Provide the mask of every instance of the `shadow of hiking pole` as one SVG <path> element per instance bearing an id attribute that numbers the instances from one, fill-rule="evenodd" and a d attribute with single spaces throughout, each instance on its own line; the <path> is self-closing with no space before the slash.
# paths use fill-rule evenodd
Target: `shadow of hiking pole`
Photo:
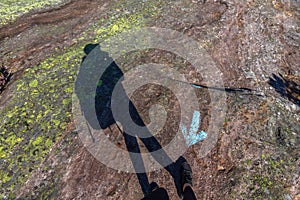
<path id="1" fill-rule="evenodd" d="M 175 164 L 162 148 L 162 147 L 155 137 L 154 137 L 147 128 L 147 138 L 143 138 L 139 136 L 139 133 L 133 133 L 136 135 L 131 135 L 120 129 L 113 116 L 111 105 L 113 91 L 120 78 L 122 81 L 123 72 L 108 54 L 108 53 L 101 50 L 99 44 L 87 44 L 84 49 L 86 56 L 83 56 L 82 63 L 86 60 L 87 56 L 93 51 L 92 55 L 96 55 L 97 58 L 93 59 L 93 57 L 87 61 L 87 67 L 81 66 L 75 85 L 75 92 L 79 99 L 80 105 L 86 119 L 91 126 L 96 130 L 99 124 L 102 129 L 110 129 L 111 125 L 116 124 L 123 134 L 127 149 L 142 190 L 145 195 L 149 194 L 151 190 L 141 153 L 137 140 L 137 137 L 139 137 L 156 161 L 166 169 L 174 179 L 177 188 L 179 185 L 179 177 L 177 168 L 177 164 Z M 131 118 L 136 124 L 145 128 L 145 124 L 141 118 L 136 108 L 127 95 L 123 87 L 118 94 L 117 100 L 119 102 L 118 106 L 128 107 Z M 106 66 L 108 66 L 104 71 L 98 82 L 96 91 L 88 91 L 92 89 L 87 86 L 92 72 L 91 71 L 92 68 L 100 69 Z M 94 120 L 91 114 L 96 111 L 97 120 Z M 127 124 L 120 121 L 122 127 L 126 129 Z M 129 106 L 124 99 L 125 99 L 129 100 Z M 94 102 L 90 100 L 94 98 Z M 156 152 L 160 149 L 159 153 Z M 166 163 L 172 163 L 167 165 Z"/>

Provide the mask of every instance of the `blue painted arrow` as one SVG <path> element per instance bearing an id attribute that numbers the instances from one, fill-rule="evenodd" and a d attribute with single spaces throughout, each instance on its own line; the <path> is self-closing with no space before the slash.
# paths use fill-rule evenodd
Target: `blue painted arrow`
<path id="1" fill-rule="evenodd" d="M 180 126 L 182 132 L 185 138 L 187 146 L 191 146 L 203 140 L 207 137 L 207 133 L 203 131 L 202 131 L 199 133 L 197 133 L 199 127 L 200 119 L 200 112 L 198 111 L 194 111 L 193 116 L 193 117 L 189 132 L 187 132 L 187 129 L 185 125 L 181 123 Z"/>

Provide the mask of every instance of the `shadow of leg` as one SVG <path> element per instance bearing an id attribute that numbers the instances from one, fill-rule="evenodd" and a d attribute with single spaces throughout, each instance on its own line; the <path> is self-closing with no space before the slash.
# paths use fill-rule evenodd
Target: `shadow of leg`
<path id="1" fill-rule="evenodd" d="M 143 198 L 142 200 L 169 200 L 169 197 L 167 191 L 163 188 L 159 188 L 157 189 L 150 194 Z"/>
<path id="2" fill-rule="evenodd" d="M 139 137 L 139 133 L 136 133 L 136 136 L 140 138 L 141 140 L 145 145 L 147 149 L 151 154 L 156 161 L 162 166 L 170 173 L 173 178 L 175 174 L 174 162 L 172 160 L 162 148 L 162 147 L 155 137 L 151 133 L 147 128 L 146 133 L 147 138 L 143 137 Z M 141 126 L 145 126 L 145 124 L 139 114 L 136 108 L 133 103 L 129 100 L 129 107 L 130 115 L 133 120 L 137 125 Z"/>
<path id="3" fill-rule="evenodd" d="M 144 165 L 142 157 L 140 153 L 140 151 L 136 137 L 123 133 L 127 149 L 129 153 L 135 171 L 145 171 Z M 150 186 L 146 173 L 136 173 L 137 177 L 138 177 L 139 183 L 145 196 L 151 192 Z"/>

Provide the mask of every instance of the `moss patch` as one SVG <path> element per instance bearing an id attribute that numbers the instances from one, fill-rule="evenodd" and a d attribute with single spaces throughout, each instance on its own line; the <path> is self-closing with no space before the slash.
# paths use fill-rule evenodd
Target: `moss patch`
<path id="1" fill-rule="evenodd" d="M 39 164 L 46 156 L 49 152 L 51 147 L 61 135 L 70 119 L 71 113 L 71 99 L 73 84 L 78 67 L 80 63 L 80 51 L 73 50 L 54 58 L 50 58 L 46 60 L 39 65 L 28 69 L 23 77 L 16 82 L 15 95 L 13 101 L 5 109 L 1 111 L 0 119 L 3 123 L 0 125 L 1 133 L 0 157 L 2 164 L 0 170 L 0 184 L 2 189 L 1 193 L 4 194 L 14 189 L 16 185 L 19 185 L 25 181 L 28 176 Z"/>
<path id="2" fill-rule="evenodd" d="M 77 41 L 75 46 L 70 49 L 64 49 L 61 55 L 50 57 L 38 65 L 28 69 L 22 78 L 16 81 L 14 91 L 15 95 L 9 104 L 2 110 L 0 110 L 0 131 L 0 159 L 1 163 L 0 170 L 0 194 L 0 198 L 6 197 L 13 198 L 17 190 L 29 178 L 31 174 L 47 156 L 53 145 L 60 137 L 65 130 L 67 125 L 70 121 L 73 86 L 83 55 L 84 57 L 83 48 L 86 43 L 99 42 L 109 37 L 117 34 L 127 29 L 140 27 L 144 25 L 146 16 L 152 16 L 157 12 L 157 7 L 150 1 L 148 6 L 143 4 L 144 8 L 139 10 L 134 9 L 128 12 L 122 12 L 118 15 L 113 14 L 109 19 L 101 19 L 93 23 L 87 31 L 82 33 L 81 37 L 73 39 Z M 9 12 L 11 16 L 9 21 L 18 15 L 12 13 L 26 12 L 33 8 L 41 7 L 51 2 L 55 5 L 56 1 L 45 1 L 36 5 L 29 1 L 28 6 L 23 1 L 21 10 L 17 11 L 19 4 L 13 1 L 6 1 L 3 3 L 1 18 L 6 18 Z M 50 192 L 53 188 L 47 188 Z M 121 3 L 115 6 L 124 5 Z M 8 6 L 13 7 L 8 10 Z M 4 22 L 0 20 L 0 24 Z"/>
<path id="3" fill-rule="evenodd" d="M 2 25 L 6 24 L 11 21 L 13 21 L 18 17 L 33 10 L 35 10 L 43 8 L 47 6 L 50 6 L 57 5 L 63 2 L 63 0 L 45 0 L 41 1 L 29 0 L 21 0 L 23 1 L 15 0 L 2 0 L 0 4 L 0 25 Z"/>

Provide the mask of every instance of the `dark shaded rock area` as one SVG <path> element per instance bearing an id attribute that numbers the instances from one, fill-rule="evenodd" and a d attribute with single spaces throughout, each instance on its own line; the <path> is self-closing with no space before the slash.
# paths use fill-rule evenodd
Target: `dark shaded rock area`
<path id="1" fill-rule="evenodd" d="M 9 82 L 12 76 L 12 74 L 8 72 L 7 67 L 3 66 L 1 66 L 0 69 L 0 95 L 4 89 Z"/>

